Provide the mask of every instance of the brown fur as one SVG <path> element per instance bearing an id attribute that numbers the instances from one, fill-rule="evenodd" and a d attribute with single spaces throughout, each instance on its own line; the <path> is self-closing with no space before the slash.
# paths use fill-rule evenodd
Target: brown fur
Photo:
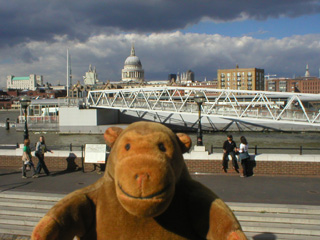
<path id="1" fill-rule="evenodd" d="M 192 180 L 188 172 L 182 156 L 191 146 L 191 139 L 185 134 L 175 134 L 169 129 L 161 124 L 146 122 L 138 122 L 130 125 L 125 131 L 119 128 L 110 128 L 106 130 L 104 137 L 108 145 L 113 147 L 108 159 L 105 175 L 95 183 L 85 188 L 76 191 L 68 195 L 56 204 L 39 223 L 35 228 L 32 235 L 32 239 L 72 239 L 75 235 L 82 239 L 173 239 L 201 239 L 230 240 L 243 240 L 247 239 L 243 233 L 239 224 L 232 212 L 214 193 L 198 182 Z"/>

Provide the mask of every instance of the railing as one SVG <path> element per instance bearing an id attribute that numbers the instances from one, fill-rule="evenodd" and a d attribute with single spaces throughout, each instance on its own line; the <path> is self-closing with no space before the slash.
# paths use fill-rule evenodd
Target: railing
<path id="1" fill-rule="evenodd" d="M 60 97 L 59 99 L 58 97 L 58 106 L 77 106 L 81 105 L 86 102 L 86 98 L 66 97 L 68 98 L 64 97 Z"/>
<path id="2" fill-rule="evenodd" d="M 27 120 L 28 124 L 47 123 L 59 123 L 59 116 L 27 116 Z M 19 116 L 19 123 L 24 123 L 25 121 L 25 117 L 23 116 Z"/>
<path id="3" fill-rule="evenodd" d="M 82 167 L 81 168 L 83 173 L 85 171 L 84 164 L 85 146 L 86 145 L 74 145 L 71 143 L 68 145 L 56 145 L 50 150 L 69 150 L 71 152 L 75 151 L 77 149 L 79 151 L 81 151 L 81 163 Z M 96 168 L 102 168 L 100 164 L 95 164 L 94 162 L 94 170 L 96 170 Z M 107 154 L 110 150 L 110 147 L 108 146 L 106 146 L 106 152 Z M 50 149 L 49 146 L 48 148 Z"/>
<path id="4" fill-rule="evenodd" d="M 259 147 L 256 145 L 255 144 L 254 148 L 249 148 L 249 152 L 255 151 L 254 152 L 254 154 L 257 155 L 263 153 L 267 153 L 265 152 L 261 152 L 261 149 L 262 150 L 266 150 L 269 152 L 275 153 L 280 152 L 278 153 L 283 153 L 283 151 L 289 152 L 291 154 L 296 154 L 303 155 L 303 152 L 305 155 L 307 151 L 308 152 L 312 151 L 317 152 L 312 154 L 320 154 L 320 148 L 310 148 L 301 146 L 299 147 L 286 148 L 276 147 Z M 223 151 L 222 148 L 223 147 L 214 147 L 212 144 L 210 148 L 210 153 L 216 152 L 213 150 L 216 149 Z M 258 151 L 259 149 L 260 151 Z"/>
<path id="5" fill-rule="evenodd" d="M 306 107 L 304 102 L 320 102 L 319 95 L 315 94 L 286 93 L 259 91 L 232 90 L 220 89 L 188 88 L 178 87 L 166 87 L 164 88 L 148 88 L 126 89 L 91 91 L 88 94 L 87 103 L 89 107 L 104 108 L 127 109 L 135 111 L 142 111 L 156 112 L 160 111 L 180 114 L 185 113 L 190 113 L 197 114 L 197 106 L 194 102 L 194 97 L 198 92 L 202 92 L 205 97 L 205 101 L 202 107 L 202 115 L 208 117 L 213 116 L 222 116 L 223 118 L 242 119 L 246 118 L 251 119 L 262 119 L 275 122 L 291 122 L 314 125 L 320 124 L 320 112 L 317 107 L 311 108 Z"/>
<path id="6" fill-rule="evenodd" d="M 289 152 L 291 154 L 297 154 L 302 155 L 312 151 L 317 152 L 313 154 L 315 154 L 320 155 L 320 148 L 302 147 L 304 146 L 288 148 L 266 147 L 258 147 L 256 144 L 253 148 L 249 148 L 249 152 L 254 152 L 255 155 L 261 154 L 263 150 L 272 151 L 272 153 L 278 153 L 276 152 L 283 153 L 283 151 L 285 151 Z M 56 150 L 63 150 L 72 152 L 75 151 L 80 151 L 84 154 L 85 145 L 74 145 L 71 143 L 68 145 L 56 145 L 52 147 L 48 146 L 49 149 Z M 15 149 L 19 147 L 19 146 L 18 142 L 17 144 L 0 144 L 0 149 Z M 209 153 L 218 152 L 223 152 L 222 147 L 215 147 L 211 144 Z M 107 151 L 110 151 L 110 147 L 108 145 L 107 147 Z M 34 147 L 31 147 L 32 150 L 34 150 Z M 217 150 L 219 151 L 214 151 Z"/>
<path id="7" fill-rule="evenodd" d="M 13 149 L 16 150 L 14 149 L 19 148 L 19 144 L 17 143 L 15 144 L 0 144 L 0 149 L 5 149 L 10 150 L 8 149 Z"/>

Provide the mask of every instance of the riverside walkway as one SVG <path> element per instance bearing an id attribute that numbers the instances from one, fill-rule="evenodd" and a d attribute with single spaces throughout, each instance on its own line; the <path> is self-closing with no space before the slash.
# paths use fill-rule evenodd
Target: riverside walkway
<path id="1" fill-rule="evenodd" d="M 193 178 L 201 182 L 220 196 L 233 209 L 249 239 L 258 240 L 266 239 L 271 240 L 288 239 L 307 240 L 320 238 L 320 177 L 311 177 L 273 176 L 258 175 L 248 178 L 241 178 L 231 171 L 227 174 L 193 175 Z M 22 179 L 20 169 L 16 168 L 12 169 L 2 168 L 0 172 L 0 239 L 29 239 L 32 230 L 39 220 L 55 202 L 72 191 L 89 185 L 103 176 L 94 171 L 83 173 L 79 171 L 70 172 L 64 171 L 53 171 L 51 176 L 40 175 L 37 179 L 30 178 Z"/>

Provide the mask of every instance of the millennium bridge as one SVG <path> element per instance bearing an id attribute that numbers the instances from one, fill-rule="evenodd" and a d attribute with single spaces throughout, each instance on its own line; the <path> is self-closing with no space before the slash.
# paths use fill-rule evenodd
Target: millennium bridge
<path id="1" fill-rule="evenodd" d="M 133 88 L 90 91 L 87 97 L 87 105 L 91 108 L 101 108 L 118 110 L 123 114 L 130 115 L 142 119 L 157 121 L 165 124 L 180 125 L 185 127 L 195 128 L 200 118 L 205 130 L 249 130 L 260 128 L 263 130 L 297 130 L 320 131 L 320 94 L 311 94 L 280 92 L 257 91 L 235 90 L 204 88 L 178 87 L 145 87 L 143 88 Z M 204 96 L 199 115 L 199 105 L 195 102 L 195 96 L 200 94 Z M 198 117 L 201 113 L 201 118 Z"/>

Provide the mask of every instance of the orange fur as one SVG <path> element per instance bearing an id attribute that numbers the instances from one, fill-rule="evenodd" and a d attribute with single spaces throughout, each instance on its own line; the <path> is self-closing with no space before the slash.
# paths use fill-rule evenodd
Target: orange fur
<path id="1" fill-rule="evenodd" d="M 105 175 L 94 184 L 69 194 L 55 205 L 39 223 L 33 231 L 32 239 L 72 239 L 75 235 L 82 239 L 167 239 L 176 240 L 189 239 L 242 240 L 246 239 L 237 220 L 230 209 L 210 190 L 190 177 L 182 154 L 190 149 L 192 144 L 190 137 L 183 133 L 175 134 L 168 128 L 158 123 L 144 122 L 136 122 L 124 130 L 114 127 L 107 129 L 104 135 L 107 144 L 112 147 L 107 163 Z"/>

